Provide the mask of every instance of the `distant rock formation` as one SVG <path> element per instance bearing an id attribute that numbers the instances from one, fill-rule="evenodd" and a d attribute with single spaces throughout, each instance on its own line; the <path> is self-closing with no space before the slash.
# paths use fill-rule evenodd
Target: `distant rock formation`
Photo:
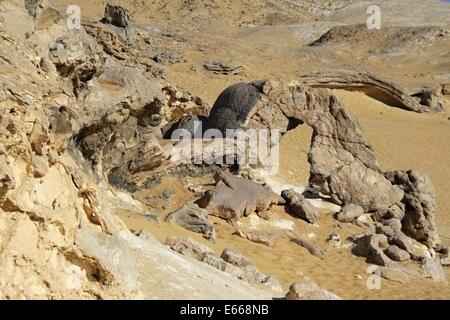
<path id="1" fill-rule="evenodd" d="M 362 91 L 369 96 L 388 105 L 416 112 L 438 111 L 442 111 L 442 107 L 425 101 L 424 99 L 418 98 L 411 92 L 399 85 L 387 80 L 380 78 L 373 74 L 366 72 L 340 71 L 333 71 L 331 72 L 318 72 L 300 76 L 299 81 L 306 85 L 317 88 L 342 89 L 349 90 Z"/>

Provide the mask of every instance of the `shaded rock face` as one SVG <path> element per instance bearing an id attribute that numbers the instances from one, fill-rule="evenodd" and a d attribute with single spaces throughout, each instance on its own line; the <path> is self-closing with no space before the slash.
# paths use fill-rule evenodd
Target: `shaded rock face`
<path id="1" fill-rule="evenodd" d="M 364 209 L 361 207 L 357 205 L 353 204 L 350 204 L 343 207 L 340 212 L 337 213 L 335 217 L 338 221 L 343 222 L 351 222 L 358 218 L 359 217 L 364 213 Z"/>
<path id="2" fill-rule="evenodd" d="M 389 182 L 383 175 L 379 167 L 372 149 L 363 136 L 361 129 L 356 118 L 346 112 L 341 103 L 327 89 L 312 89 L 298 84 L 282 83 L 275 81 L 259 81 L 248 84 L 237 84 L 226 89 L 218 98 L 211 111 L 209 117 L 211 124 L 223 131 L 230 128 L 257 128 L 280 129 L 283 133 L 304 122 L 313 128 L 312 144 L 308 156 L 308 160 L 310 164 L 310 186 L 317 192 L 330 196 L 333 201 L 339 204 L 348 204 L 352 203 L 360 206 L 366 211 L 385 209 L 399 202 L 403 197 L 403 191 Z"/>
<path id="3" fill-rule="evenodd" d="M 214 189 L 206 193 L 205 196 L 198 200 L 197 203 L 201 208 L 207 209 L 209 213 L 227 220 L 236 221 L 243 216 L 247 216 L 256 211 L 266 211 L 271 205 L 285 203 L 281 197 L 265 187 L 245 178 L 238 177 L 228 173 L 220 172 L 215 175 L 216 185 Z"/>
<path id="4" fill-rule="evenodd" d="M 218 97 L 211 110 L 208 118 L 212 127 L 222 130 L 224 134 L 226 129 L 237 129 L 243 126 L 248 116 L 261 97 L 260 91 L 253 85 L 245 83 L 237 83 L 225 89 Z"/>
<path id="5" fill-rule="evenodd" d="M 183 255 L 186 255 L 198 260 L 201 260 L 207 254 L 213 254 L 213 251 L 207 246 L 199 243 L 189 238 L 175 236 L 171 236 L 166 238 L 165 244 L 175 251 Z"/>
<path id="6" fill-rule="evenodd" d="M 437 231 L 435 220 L 435 214 L 437 207 L 435 196 L 435 191 L 428 176 L 419 172 L 413 171 L 395 171 L 386 173 L 386 177 L 394 184 L 399 186 L 404 192 L 404 196 L 402 202 L 405 206 L 405 214 L 402 223 L 402 229 L 405 234 L 424 244 L 429 248 L 440 249 L 440 240 Z"/>

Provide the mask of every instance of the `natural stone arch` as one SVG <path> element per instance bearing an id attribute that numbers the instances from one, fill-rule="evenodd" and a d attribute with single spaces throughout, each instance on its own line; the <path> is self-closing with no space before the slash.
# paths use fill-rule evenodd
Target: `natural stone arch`
<path id="1" fill-rule="evenodd" d="M 333 201 L 339 204 L 355 203 L 361 206 L 367 211 L 375 211 L 385 209 L 400 202 L 403 197 L 403 191 L 386 179 L 377 162 L 373 150 L 364 137 L 360 126 L 356 118 L 347 112 L 335 96 L 328 89 L 314 89 L 295 83 L 280 82 L 271 80 L 265 80 L 249 83 L 238 83 L 224 90 L 218 98 L 209 115 L 209 125 L 223 131 L 234 128 L 257 128 L 278 129 L 284 133 L 302 123 L 309 125 L 313 130 L 311 146 L 308 156 L 308 160 L 310 164 L 310 186 L 318 192 L 330 196 Z"/>

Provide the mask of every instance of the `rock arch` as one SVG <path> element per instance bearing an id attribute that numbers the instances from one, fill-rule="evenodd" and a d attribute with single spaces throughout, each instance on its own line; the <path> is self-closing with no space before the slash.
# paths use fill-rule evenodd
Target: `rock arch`
<path id="1" fill-rule="evenodd" d="M 367 211 L 376 211 L 385 209 L 400 202 L 404 195 L 403 191 L 386 179 L 377 162 L 373 150 L 364 137 L 360 126 L 356 118 L 347 112 L 337 98 L 328 89 L 315 89 L 295 83 L 281 82 L 270 80 L 264 80 L 250 83 L 238 83 L 226 89 L 220 94 L 209 115 L 209 125 L 223 131 L 230 128 L 257 128 L 278 129 L 285 133 L 303 122 L 313 128 L 311 147 L 307 158 L 310 164 L 310 186 L 319 193 L 330 196 L 333 201 L 339 204 L 346 204 L 353 203 L 361 206 Z"/>

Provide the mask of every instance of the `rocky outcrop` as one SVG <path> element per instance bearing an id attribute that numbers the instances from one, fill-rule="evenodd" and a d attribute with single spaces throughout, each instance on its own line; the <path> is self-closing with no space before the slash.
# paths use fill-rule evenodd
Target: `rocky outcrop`
<path id="1" fill-rule="evenodd" d="M 246 239 L 252 242 L 261 244 L 265 245 L 269 247 L 274 247 L 278 241 L 278 237 L 275 235 L 269 232 L 254 230 L 246 230 L 238 229 L 240 230 L 236 230 L 233 234 L 245 239 Z"/>
<path id="2" fill-rule="evenodd" d="M 414 239 L 426 245 L 428 248 L 440 250 L 440 240 L 437 231 L 435 220 L 435 214 L 437 206 L 435 196 L 435 191 L 428 176 L 419 172 L 413 171 L 397 171 L 393 172 L 387 172 L 386 176 L 394 185 L 398 185 L 404 192 L 404 197 L 401 202 L 405 205 L 405 214 L 401 223 L 403 232 Z"/>
<path id="3" fill-rule="evenodd" d="M 388 240 L 386 236 L 381 234 L 372 235 L 364 235 L 355 241 L 356 246 L 352 250 L 356 255 L 366 257 L 368 262 L 376 264 L 381 266 L 385 266 L 389 267 L 394 265 L 394 261 L 393 261 L 386 255 L 384 251 L 389 248 Z"/>
<path id="4" fill-rule="evenodd" d="M 310 254 L 311 254 L 321 259 L 325 258 L 325 252 L 316 244 L 310 241 L 304 239 L 297 236 L 293 236 L 290 241 L 308 250 Z"/>
<path id="5" fill-rule="evenodd" d="M 343 106 L 328 90 L 319 88 L 314 89 L 295 83 L 282 83 L 275 81 L 266 80 L 253 82 L 249 84 L 241 83 L 231 86 L 222 92 L 217 99 L 207 120 L 210 126 L 221 130 L 241 128 L 246 129 L 254 128 L 277 129 L 284 133 L 299 125 L 306 124 L 312 127 L 313 131 L 311 146 L 308 156 L 310 167 L 310 189 L 322 196 L 328 196 L 333 202 L 344 206 L 335 218 L 343 222 L 355 222 L 369 228 L 374 227 L 374 233 L 366 236 L 359 247 L 364 250 L 359 254 L 380 265 L 390 265 L 393 260 L 404 261 L 410 258 L 420 259 L 407 240 L 408 236 L 426 245 L 431 249 L 441 250 L 439 239 L 435 231 L 434 214 L 436 206 L 433 189 L 430 182 L 425 175 L 413 171 L 384 173 L 379 167 L 372 149 L 363 136 L 357 120 L 345 111 Z M 303 214 L 303 218 L 312 223 L 317 218 L 312 207 L 308 215 Z M 291 192 L 285 192 L 284 196 L 287 201 L 287 210 L 291 205 Z M 362 223 L 363 217 L 368 218 L 367 223 Z M 363 212 L 369 212 L 366 217 Z"/>
<path id="6" fill-rule="evenodd" d="M 353 204 L 349 204 L 340 209 L 342 210 L 338 212 L 335 217 L 338 221 L 343 222 L 351 222 L 358 218 L 364 213 L 364 209 L 361 207 L 357 205 Z"/>
<path id="7" fill-rule="evenodd" d="M 366 72 L 337 71 L 331 72 L 318 72 L 300 76 L 299 81 L 304 84 L 312 87 L 319 88 L 354 90 L 363 91 L 369 96 L 375 99 L 392 106 L 416 112 L 437 111 L 441 109 L 430 105 L 414 97 L 414 93 L 411 92 L 399 85 Z"/>
<path id="8" fill-rule="evenodd" d="M 366 211 L 378 210 L 388 208 L 402 200 L 403 194 L 401 189 L 393 185 L 385 178 L 378 165 L 373 150 L 363 136 L 357 120 L 345 110 L 341 103 L 327 89 L 314 89 L 293 83 L 280 83 L 276 81 L 259 81 L 248 84 L 242 83 L 233 85 L 222 92 L 217 99 L 209 115 L 210 125 L 223 131 L 236 128 L 255 128 L 278 129 L 283 133 L 303 123 L 313 127 L 312 145 L 308 155 L 308 160 L 310 164 L 310 185 L 313 190 L 324 195 L 330 196 L 332 200 L 338 204 L 348 204 L 352 203 L 360 206 Z"/>
<path id="9" fill-rule="evenodd" d="M 204 63 L 204 68 L 207 70 L 212 72 L 216 74 L 229 75 L 236 75 L 242 72 L 243 71 L 243 67 L 241 63 L 235 61 L 229 60 L 214 60 L 212 61 L 208 61 Z"/>
<path id="10" fill-rule="evenodd" d="M 107 23 L 123 28 L 127 27 L 129 24 L 130 19 L 128 11 L 124 8 L 120 6 L 113 5 L 107 4 L 105 8 L 104 17 L 101 22 Z"/>
<path id="11" fill-rule="evenodd" d="M 205 196 L 198 200 L 197 203 L 200 207 L 208 210 L 209 214 L 217 216 L 227 220 L 231 220 L 236 221 L 242 217 L 247 216 L 256 211 L 266 211 L 274 204 L 280 204 L 284 202 L 282 198 L 264 186 L 258 184 L 250 180 L 235 176 L 225 172 L 218 172 L 215 176 L 216 185 L 214 189 L 206 193 Z"/>

